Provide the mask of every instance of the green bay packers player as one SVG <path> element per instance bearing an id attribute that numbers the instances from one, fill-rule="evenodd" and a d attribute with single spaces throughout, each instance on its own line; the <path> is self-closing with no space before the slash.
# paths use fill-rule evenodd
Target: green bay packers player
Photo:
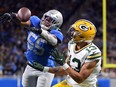
<path id="1" fill-rule="evenodd" d="M 66 79 L 63 81 L 53 86 L 54 87 L 96 87 L 97 77 L 98 76 L 101 69 L 101 52 L 97 46 L 93 43 L 92 42 L 96 34 L 96 28 L 93 23 L 87 20 L 83 19 L 76 21 L 69 29 L 67 35 L 68 33 L 68 37 L 72 37 L 71 38 L 68 44 L 68 56 L 66 60 L 65 60 L 64 56 L 59 54 L 58 51 L 59 50 L 54 50 L 53 53 L 51 53 L 54 58 L 55 61 L 61 65 L 60 67 L 50 68 L 52 67 L 46 67 L 39 64 L 38 65 L 38 69 L 40 69 L 44 71 L 47 69 L 47 71 L 53 73 L 61 75 L 67 75 Z"/>

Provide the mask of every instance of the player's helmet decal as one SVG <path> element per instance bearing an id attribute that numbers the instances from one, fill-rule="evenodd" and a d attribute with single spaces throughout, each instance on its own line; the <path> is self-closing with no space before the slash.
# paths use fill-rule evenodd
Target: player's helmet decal
<path id="1" fill-rule="evenodd" d="M 79 28 L 84 31 L 87 31 L 88 29 L 89 28 L 85 25 L 81 25 L 83 24 L 79 25 Z"/>

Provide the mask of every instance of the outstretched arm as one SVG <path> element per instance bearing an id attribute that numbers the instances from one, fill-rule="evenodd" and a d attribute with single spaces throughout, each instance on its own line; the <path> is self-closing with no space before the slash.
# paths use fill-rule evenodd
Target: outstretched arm
<path id="1" fill-rule="evenodd" d="M 29 27 L 30 25 L 30 20 L 26 21 L 27 22 L 22 22 L 17 15 L 17 13 L 12 13 L 14 12 L 10 13 L 4 13 L 0 18 L 0 23 L 3 23 L 12 21 L 18 25 L 20 25 L 24 27 Z"/>
<path id="2" fill-rule="evenodd" d="M 40 71 L 49 72 L 57 75 L 67 75 L 67 72 L 65 71 L 65 67 L 69 67 L 67 65 L 64 65 L 64 66 L 57 66 L 57 67 L 47 67 L 40 64 L 40 63 L 37 63 L 35 62 L 32 65 L 28 63 L 28 64 L 34 68 L 40 70 Z M 61 61 L 59 60 L 58 61 L 56 59 L 55 60 L 53 59 L 52 60 L 57 61 L 59 64 L 63 64 L 69 60 L 69 56 L 66 58 L 68 60 L 66 61 L 63 59 L 63 63 L 61 62 L 62 60 Z M 56 51 L 55 51 L 56 52 Z M 55 55 L 54 56 L 55 56 Z M 58 56 L 57 56 L 58 57 Z M 58 58 L 59 59 L 59 58 Z"/>
<path id="3" fill-rule="evenodd" d="M 52 74 L 61 75 L 67 75 L 67 74 L 63 68 L 61 67 L 63 66 L 53 67 L 55 68 L 49 67 L 44 66 L 39 63 L 35 62 L 34 62 L 31 64 L 29 63 L 27 64 L 34 68 L 40 71 L 54 73 Z"/>
<path id="4" fill-rule="evenodd" d="M 51 66 L 48 71 L 48 72 L 52 73 L 56 75 L 67 75 L 67 74 L 64 69 L 60 66 L 58 67 L 51 68 Z"/>

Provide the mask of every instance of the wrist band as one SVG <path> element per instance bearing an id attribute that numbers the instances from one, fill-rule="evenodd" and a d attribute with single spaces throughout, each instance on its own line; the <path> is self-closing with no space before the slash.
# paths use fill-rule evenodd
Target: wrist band
<path id="1" fill-rule="evenodd" d="M 44 67 L 43 71 L 46 72 L 50 71 L 49 70 L 49 67 Z"/>
<path id="2" fill-rule="evenodd" d="M 66 63 L 62 66 L 64 70 L 68 69 L 69 67 L 70 66 Z"/>

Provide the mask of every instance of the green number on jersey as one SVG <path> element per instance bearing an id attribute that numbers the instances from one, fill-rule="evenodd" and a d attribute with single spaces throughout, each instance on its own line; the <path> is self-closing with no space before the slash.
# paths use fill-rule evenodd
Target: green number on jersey
<path id="1" fill-rule="evenodd" d="M 74 71 L 75 69 L 78 73 L 80 71 L 81 63 L 79 59 L 75 58 L 73 58 L 72 62 L 76 62 L 77 63 L 77 67 L 74 68 Z"/>

